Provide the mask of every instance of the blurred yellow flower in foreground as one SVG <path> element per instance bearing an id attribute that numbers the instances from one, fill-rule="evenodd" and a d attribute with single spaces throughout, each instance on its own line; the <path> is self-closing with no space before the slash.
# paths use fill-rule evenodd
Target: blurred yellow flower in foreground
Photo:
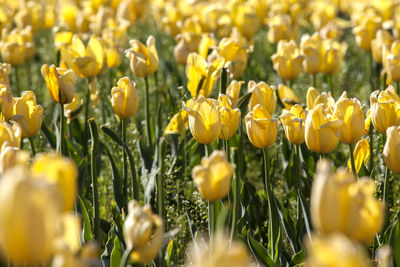
<path id="1" fill-rule="evenodd" d="M 209 201 L 216 201 L 225 197 L 229 192 L 234 168 L 231 163 L 227 161 L 224 151 L 215 151 L 208 157 L 203 157 L 201 161 L 201 165 L 193 167 L 192 174 L 193 180 L 202 198 Z"/>
<path id="2" fill-rule="evenodd" d="M 19 147 L 9 146 L 7 142 L 2 144 L 4 145 L 1 147 L 0 160 L 0 174 L 3 174 L 8 170 L 18 165 L 22 165 L 26 166 L 27 165 L 30 158 L 28 152 L 20 149 Z"/>
<path id="3" fill-rule="evenodd" d="M 285 133 L 286 138 L 292 143 L 296 145 L 299 145 L 305 142 L 305 124 L 306 112 L 301 105 L 296 104 L 289 109 L 291 110 L 284 110 L 280 117 Z"/>
<path id="4" fill-rule="evenodd" d="M 386 142 L 384 146 L 383 153 L 383 158 L 386 165 L 390 170 L 396 172 L 396 173 L 400 173 L 400 127 L 396 126 L 392 126 L 388 128 L 387 129 L 386 133 L 387 137 Z"/>
<path id="5" fill-rule="evenodd" d="M 304 57 L 300 55 L 299 50 L 296 44 L 293 40 L 289 41 L 281 40 L 278 44 L 276 53 L 272 55 L 273 67 L 278 74 L 281 78 L 290 80 L 298 77 L 302 70 L 302 64 Z"/>
<path id="6" fill-rule="evenodd" d="M 60 68 L 56 68 L 53 64 L 49 67 L 46 63 L 41 68 L 42 75 L 45 80 L 48 90 L 52 98 L 55 102 L 63 104 L 70 103 L 74 96 L 74 84 L 76 79 L 73 71 Z M 61 95 L 61 100 L 59 99 Z"/>
<path id="7" fill-rule="evenodd" d="M 7 146 L 18 147 L 19 149 L 21 142 L 21 138 L 22 132 L 21 128 L 19 124 L 13 121 L 10 121 L 10 123 L 6 122 L 1 122 L 0 125 L 0 147 L 3 147 L 6 142 Z"/>
<path id="8" fill-rule="evenodd" d="M 164 223 L 162 219 L 157 215 L 152 213 L 150 206 L 142 207 L 140 205 L 136 200 L 131 200 L 128 205 L 128 213 L 123 226 L 123 231 L 127 247 L 127 251 L 133 249 L 130 258 L 133 262 L 140 263 L 145 263 L 154 259 L 158 253 L 163 243 Z"/>
<path id="9" fill-rule="evenodd" d="M 133 73 L 136 77 L 144 78 L 153 73 L 158 69 L 159 61 L 158 55 L 155 44 L 156 41 L 154 37 L 150 35 L 147 40 L 146 46 L 138 40 L 130 40 L 130 46 L 131 48 L 125 51 L 125 55 L 130 61 L 130 66 Z"/>
<path id="10" fill-rule="evenodd" d="M 111 96 L 112 94 L 111 103 L 114 111 L 117 116 L 123 119 L 129 118 L 136 113 L 139 105 L 139 101 L 136 90 L 136 84 L 127 77 L 122 77 L 124 78 L 119 79 L 117 83 L 117 87 L 113 87 L 111 90 Z"/>
<path id="11" fill-rule="evenodd" d="M 330 161 L 326 160 L 322 160 L 317 163 L 317 168 L 312 188 L 310 202 L 311 219 L 315 228 L 325 234 L 339 232 L 344 234 L 351 239 L 363 242 L 369 244 L 381 228 L 384 221 L 384 207 L 382 202 L 374 198 L 376 187 L 375 182 L 367 177 L 356 180 L 352 173 L 346 172 L 343 168 L 337 170 L 335 174 L 332 173 L 332 165 Z"/>

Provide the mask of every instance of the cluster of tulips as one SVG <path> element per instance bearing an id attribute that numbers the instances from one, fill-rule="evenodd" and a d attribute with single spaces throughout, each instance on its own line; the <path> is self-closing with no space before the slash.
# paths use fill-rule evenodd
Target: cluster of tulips
<path id="1" fill-rule="evenodd" d="M 18 266 L 122 266 L 132 265 L 239 266 L 375 266 L 388 267 L 400 264 L 399 254 L 400 222 L 395 210 L 396 196 L 391 184 L 400 172 L 400 77 L 400 5 L 394 0 L 375 1 L 305 0 L 248 0 L 210 1 L 122 0 L 0 1 L 1 59 L 0 70 L 0 264 Z M 355 88 L 342 89 L 336 81 L 346 63 L 346 53 L 351 47 L 350 39 L 366 53 L 361 56 L 367 58 L 369 109 L 367 99 L 347 97 Z M 194 220 L 188 210 L 171 211 L 166 200 L 172 198 L 167 180 L 172 178 L 178 196 L 176 208 L 181 206 L 179 197 L 190 192 L 201 210 L 207 209 L 207 228 Z M 261 55 L 276 73 L 268 73 L 269 80 L 255 82 L 256 55 Z M 36 102 L 36 95 L 42 95 L 46 88 L 53 105 L 44 108 Z M 180 244 L 179 230 L 193 239 L 192 245 Z M 48 43 L 44 50 L 49 61 L 43 62 L 38 39 Z M 185 217 L 185 226 L 176 225 L 172 213 Z M 33 90 L 21 92 L 23 78 Z M 251 179 L 261 181 L 256 190 L 249 185 Z M 284 184 L 283 194 L 278 192 L 277 179 Z M 36 74 L 44 88 L 32 83 Z M 333 167 L 341 158 L 346 158 L 339 169 Z M 259 155 L 261 149 L 263 164 L 254 163 Z M 256 51 L 260 36 L 263 52 Z M 200 231 L 206 229 L 209 235 L 198 236 Z M 173 88 L 176 79 L 182 88 Z M 38 61 L 41 71 L 33 70 Z M 24 147 L 24 141 L 29 141 L 30 148 Z M 259 215 L 267 221 L 256 221 Z M 348 154 L 341 152 L 348 145 Z M 246 170 L 246 165 L 258 170 Z M 136 125 L 129 123 L 135 117 Z"/>

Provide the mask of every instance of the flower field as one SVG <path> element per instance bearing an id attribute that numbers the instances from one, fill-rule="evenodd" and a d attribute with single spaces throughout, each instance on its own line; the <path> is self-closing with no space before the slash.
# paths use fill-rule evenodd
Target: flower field
<path id="1" fill-rule="evenodd" d="M 361 267 L 367 266 L 392 267 L 400 265 L 400 2 L 396 0 L 282 0 L 24 0 L 16 1 L 0 0 L 0 266 L 29 267 L 153 266 L 236 267 L 258 266 Z"/>

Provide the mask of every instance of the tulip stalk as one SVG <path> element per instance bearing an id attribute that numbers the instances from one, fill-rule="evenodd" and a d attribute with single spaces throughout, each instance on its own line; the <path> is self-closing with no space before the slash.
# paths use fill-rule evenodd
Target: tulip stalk
<path id="1" fill-rule="evenodd" d="M 147 146 L 151 147 L 151 130 L 150 126 L 149 107 L 149 87 L 148 80 L 147 76 L 143 79 L 145 79 L 145 100 L 144 98 L 145 106 L 145 111 L 146 129 Z"/>
<path id="2" fill-rule="evenodd" d="M 355 144 L 351 143 L 347 146 L 349 146 L 349 150 L 351 165 L 352 170 L 353 174 L 357 177 L 357 171 L 355 166 L 354 153 L 354 145 Z"/>
<path id="3" fill-rule="evenodd" d="M 84 149 L 86 155 L 88 149 L 86 140 L 88 140 L 89 134 L 89 128 L 87 123 L 89 115 L 89 111 L 90 93 L 90 89 L 88 88 L 86 92 L 85 100 L 84 113 L 85 119 L 85 125 L 84 132 L 85 136 Z M 89 78 L 89 84 L 92 84 L 92 79 L 94 78 Z"/>
<path id="4" fill-rule="evenodd" d="M 317 74 L 315 73 L 316 74 L 312 74 L 312 79 L 313 87 L 316 88 L 317 88 Z"/>
<path id="5" fill-rule="evenodd" d="M 91 161 L 91 177 L 93 189 L 93 201 L 92 206 L 93 204 L 94 232 L 94 236 L 96 240 L 100 241 L 100 217 L 99 198 L 97 178 L 98 173 L 97 172 L 97 163 L 96 159 L 98 154 L 98 137 L 97 126 L 94 118 L 90 118 L 87 123 L 89 124 L 91 137 L 91 153 L 90 157 Z"/>
<path id="6" fill-rule="evenodd" d="M 126 198 L 128 194 L 127 190 L 128 186 L 127 178 L 128 176 L 127 161 L 127 155 L 124 148 L 122 148 L 123 156 L 123 189 L 124 195 Z M 123 118 L 121 120 L 121 138 L 123 143 L 126 143 L 126 135 L 127 123 L 127 119 Z"/>
<path id="7" fill-rule="evenodd" d="M 58 142 L 57 147 L 57 151 L 62 155 L 66 155 L 65 137 L 64 132 L 65 134 L 65 124 L 64 119 L 65 121 L 64 114 L 64 105 L 61 103 L 59 104 L 60 108 L 60 112 L 59 117 L 60 115 L 60 129 Z M 61 99 L 60 97 L 59 99 Z"/>
<path id="8" fill-rule="evenodd" d="M 208 226 L 210 239 L 212 237 L 215 231 L 215 202 L 212 201 L 208 201 Z M 208 157 L 212 153 L 212 149 L 210 144 L 205 144 L 205 156 Z"/>
<path id="9" fill-rule="evenodd" d="M 374 162 L 373 145 L 373 128 L 374 130 L 372 123 L 370 126 L 369 132 L 370 150 L 370 157 L 369 161 L 370 177 L 372 179 L 374 179 L 373 174 Z"/>
<path id="10" fill-rule="evenodd" d="M 34 144 L 33 137 L 29 137 L 28 140 L 29 138 L 29 142 L 31 147 L 32 155 L 35 156 L 36 154 L 36 149 Z"/>

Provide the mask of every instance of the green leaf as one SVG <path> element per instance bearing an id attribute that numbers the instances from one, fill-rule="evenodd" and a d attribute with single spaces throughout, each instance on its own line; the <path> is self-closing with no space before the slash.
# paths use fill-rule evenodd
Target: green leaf
<path id="1" fill-rule="evenodd" d="M 302 249 L 292 257 L 291 261 L 291 265 L 299 265 L 304 264 L 306 258 L 306 254 L 304 250 L 305 249 Z"/>
<path id="2" fill-rule="evenodd" d="M 276 266 L 276 265 L 273 260 L 270 256 L 267 250 L 262 244 L 257 241 L 251 236 L 248 233 L 247 236 L 247 241 L 250 248 L 254 256 L 256 256 L 256 258 L 260 260 L 265 264 L 270 267 L 272 267 Z"/>
<path id="3" fill-rule="evenodd" d="M 166 261 L 168 266 L 170 264 L 171 256 L 172 258 L 173 247 L 173 243 L 174 245 L 173 239 L 170 239 L 170 240 L 168 244 L 167 248 Z"/>
<path id="4" fill-rule="evenodd" d="M 121 245 L 119 241 L 118 237 L 115 237 L 114 242 L 114 246 L 111 253 L 110 258 L 110 266 L 113 267 L 119 267 L 123 253 L 122 252 Z"/>
<path id="5" fill-rule="evenodd" d="M 393 259 L 395 264 L 393 265 L 396 266 L 400 266 L 400 226 L 398 216 L 393 226 L 392 231 L 391 231 L 389 240 L 392 250 Z"/>
<path id="6" fill-rule="evenodd" d="M 93 236 L 91 232 L 91 227 L 89 217 L 84 203 L 80 197 L 78 196 L 82 214 L 83 224 L 83 235 L 85 242 L 89 242 L 89 241 L 93 240 Z"/>

